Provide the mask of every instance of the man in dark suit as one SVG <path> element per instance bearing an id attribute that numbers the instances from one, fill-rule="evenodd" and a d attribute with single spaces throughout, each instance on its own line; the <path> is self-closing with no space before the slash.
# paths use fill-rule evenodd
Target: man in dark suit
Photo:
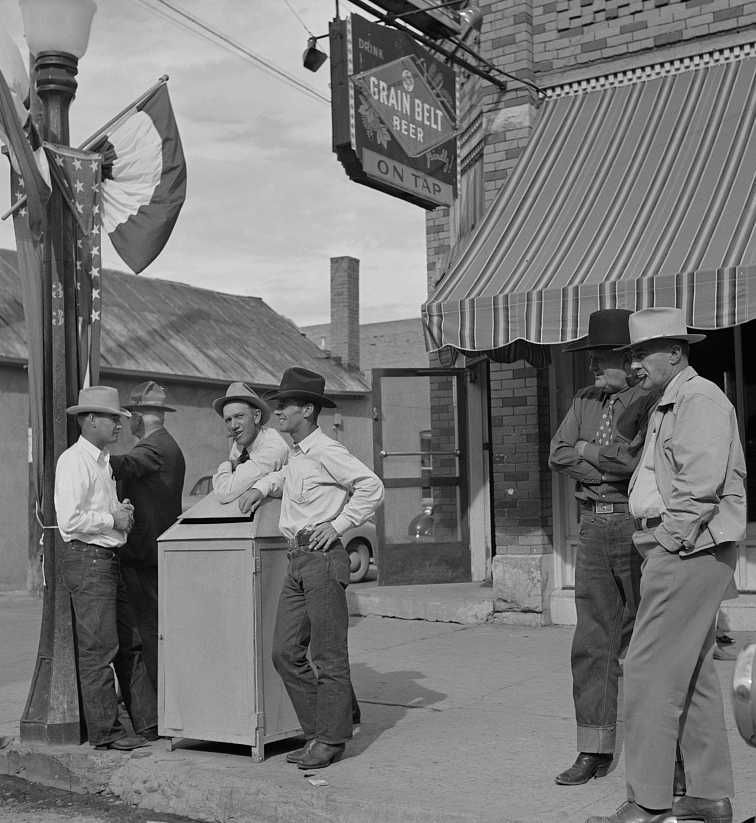
<path id="1" fill-rule="evenodd" d="M 135 522 L 125 546 L 119 551 L 121 571 L 143 645 L 144 660 L 155 690 L 158 680 L 158 602 L 157 539 L 181 514 L 181 500 L 185 471 L 184 457 L 176 441 L 164 427 L 165 413 L 176 411 L 166 404 L 166 391 L 152 380 L 134 387 L 127 409 L 132 413 L 130 422 L 132 433 L 139 439 L 130 452 L 110 458 L 117 484 L 119 500 L 128 499 L 133 503 Z"/>

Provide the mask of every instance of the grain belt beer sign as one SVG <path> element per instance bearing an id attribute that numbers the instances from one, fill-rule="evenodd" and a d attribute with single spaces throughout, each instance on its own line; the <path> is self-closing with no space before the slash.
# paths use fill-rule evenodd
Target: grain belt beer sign
<path id="1" fill-rule="evenodd" d="M 402 32 L 370 22 L 355 14 L 346 19 L 333 21 L 330 29 L 333 133 L 334 149 L 351 179 L 430 209 L 452 203 L 456 188 L 455 76 L 453 70 Z"/>

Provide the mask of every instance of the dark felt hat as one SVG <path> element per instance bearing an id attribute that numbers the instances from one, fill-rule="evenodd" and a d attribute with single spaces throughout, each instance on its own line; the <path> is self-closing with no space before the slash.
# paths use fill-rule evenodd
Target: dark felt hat
<path id="1" fill-rule="evenodd" d="M 325 378 L 316 373 L 300 367 L 294 367 L 284 371 L 279 388 L 265 396 L 268 401 L 275 403 L 281 400 L 293 398 L 311 401 L 325 407 L 333 407 L 337 405 L 324 395 L 325 385 Z"/>
<path id="2" fill-rule="evenodd" d="M 588 335 L 564 347 L 564 351 L 573 351 L 607 349 L 616 349 L 630 343 L 629 328 L 629 318 L 633 311 L 622 309 L 604 309 L 595 311 L 589 316 Z"/>

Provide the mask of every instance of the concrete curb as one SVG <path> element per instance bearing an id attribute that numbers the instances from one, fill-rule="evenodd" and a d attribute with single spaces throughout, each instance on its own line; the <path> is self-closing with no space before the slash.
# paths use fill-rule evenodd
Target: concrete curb
<path id="1" fill-rule="evenodd" d="M 0 773 L 80 793 L 110 793 L 131 804 L 150 811 L 183 815 L 206 821 L 233 821 L 239 823 L 370 823 L 478 823 L 480 814 L 463 814 L 397 804 L 387 797 L 379 804 L 360 795 L 358 785 L 351 792 L 335 786 L 314 787 L 303 777 L 303 773 L 289 766 L 284 770 L 280 761 L 257 764 L 238 756 L 229 764 L 229 756 L 193 751 L 182 757 L 180 750 L 169 752 L 167 742 L 162 741 L 152 747 L 132 753 L 96 752 L 85 746 L 36 748 L 16 741 L 0 753 Z M 314 776 L 328 779 L 324 770 Z"/>
<path id="2" fill-rule="evenodd" d="M 373 586 L 353 586 L 347 589 L 348 607 L 351 615 L 392 617 L 401 619 L 456 623 L 471 625 L 488 622 L 494 615 L 494 600 L 493 589 L 477 583 L 450 584 L 439 585 L 420 585 L 381 587 Z"/>

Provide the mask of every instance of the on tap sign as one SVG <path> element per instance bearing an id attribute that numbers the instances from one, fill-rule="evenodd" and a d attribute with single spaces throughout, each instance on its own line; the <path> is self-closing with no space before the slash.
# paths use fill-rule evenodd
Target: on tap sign
<path id="1" fill-rule="evenodd" d="M 336 19 L 330 28 L 333 136 L 334 149 L 351 179 L 430 209 L 452 203 L 456 186 L 455 76 L 451 67 L 438 60 L 406 34 L 368 21 L 354 14 L 344 21 Z"/>

